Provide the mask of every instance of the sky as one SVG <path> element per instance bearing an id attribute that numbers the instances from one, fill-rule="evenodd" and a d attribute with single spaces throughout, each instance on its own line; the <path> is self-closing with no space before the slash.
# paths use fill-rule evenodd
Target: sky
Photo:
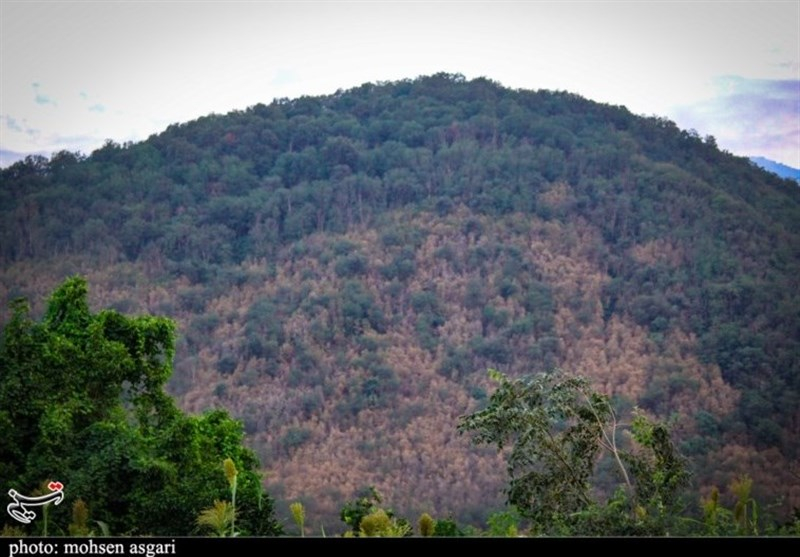
<path id="1" fill-rule="evenodd" d="M 566 90 L 598 102 L 625 106 L 635 114 L 666 117 L 684 129 L 715 137 L 719 147 L 739 156 L 759 155 L 800 169 L 800 1 L 604 1 L 409 1 L 176 1 L 74 1 L 0 0 L 0 151 L 49 154 L 64 149 L 88 154 L 109 139 L 119 143 L 144 140 L 173 123 L 189 121 L 211 113 L 222 114 L 279 98 L 330 94 L 369 82 L 400 80 L 439 72 L 462 73 L 466 78 L 485 77 L 514 89 Z"/>

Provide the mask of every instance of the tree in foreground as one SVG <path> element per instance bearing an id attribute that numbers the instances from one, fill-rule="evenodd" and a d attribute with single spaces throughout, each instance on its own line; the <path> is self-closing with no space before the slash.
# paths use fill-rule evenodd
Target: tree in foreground
<path id="1" fill-rule="evenodd" d="M 620 425 L 607 397 L 592 390 L 587 380 L 579 377 L 568 377 L 557 371 L 513 380 L 494 370 L 490 370 L 491 377 L 500 384 L 486 408 L 461 418 L 458 431 L 472 433 L 474 442 L 498 445 L 500 451 L 508 447 L 507 466 L 510 481 L 506 491 L 507 501 L 531 522 L 533 533 L 554 535 L 662 535 L 670 533 L 679 515 L 679 493 L 689 480 L 684 460 L 677 452 L 664 425 L 653 422 L 640 413 L 635 413 L 631 424 L 625 428 L 626 438 L 618 441 Z M 605 454 L 612 460 L 620 481 L 617 489 L 601 503 L 596 483 L 598 463 Z"/>
<path id="2" fill-rule="evenodd" d="M 412 528 L 406 519 L 396 517 L 392 509 L 385 509 L 379 506 L 384 498 L 374 486 L 369 486 L 360 497 L 352 501 L 346 502 L 340 513 L 340 518 L 350 529 L 344 533 L 344 537 L 406 537 L 412 535 Z"/>
<path id="3" fill-rule="evenodd" d="M 53 292 L 41 323 L 30 319 L 28 304 L 22 300 L 13 301 L 11 317 L 0 339 L 0 432 L 0 490 L 30 493 L 44 481 L 59 480 L 68 499 L 84 501 L 91 525 L 101 523 L 113 534 L 162 535 L 189 535 L 197 532 L 197 516 L 219 500 L 225 500 L 231 489 L 222 463 L 229 459 L 238 472 L 235 504 L 237 533 L 253 535 L 280 535 L 281 527 L 275 519 L 272 499 L 263 491 L 255 454 L 243 445 L 243 426 L 218 409 L 199 416 L 185 416 L 163 389 L 172 371 L 176 324 L 167 318 L 148 316 L 127 317 L 109 309 L 94 314 L 88 309 L 86 280 L 78 276 L 68 279 Z M 51 509 L 50 524 L 62 524 L 63 534 L 70 521 L 68 504 Z M 35 534 L 38 526 L 35 520 L 28 528 Z"/>

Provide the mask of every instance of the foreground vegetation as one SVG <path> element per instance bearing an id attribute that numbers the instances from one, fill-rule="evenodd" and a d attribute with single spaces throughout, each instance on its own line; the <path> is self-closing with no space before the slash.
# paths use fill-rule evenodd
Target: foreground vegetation
<path id="1" fill-rule="evenodd" d="M 44 520 L 30 525 L 38 532 L 55 534 L 107 532 L 136 535 L 187 535 L 195 532 L 196 518 L 202 509 L 224 499 L 228 491 L 221 465 L 225 460 L 229 477 L 236 475 L 238 531 L 252 535 L 276 535 L 282 532 L 273 515 L 272 500 L 263 490 L 256 456 L 242 444 L 242 426 L 219 409 L 199 416 L 186 416 L 162 389 L 170 376 L 174 351 L 174 322 L 161 317 L 127 317 L 115 311 L 90 312 L 87 302 L 87 283 L 77 276 L 64 282 L 52 295 L 42 322 L 31 321 L 25 301 L 15 302 L 12 317 L 3 334 L 0 349 L 0 445 L 0 490 L 6 494 L 11 488 L 22 494 L 48 493 L 47 485 L 53 480 L 63 484 L 71 505 L 53 506 Z M 7 526 L 16 524 L 6 515 L 3 522 Z"/>

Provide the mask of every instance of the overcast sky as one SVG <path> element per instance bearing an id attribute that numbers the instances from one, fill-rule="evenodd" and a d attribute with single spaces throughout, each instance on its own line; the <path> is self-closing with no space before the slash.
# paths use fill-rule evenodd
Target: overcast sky
<path id="1" fill-rule="evenodd" d="M 109 139 L 119 142 L 143 140 L 173 123 L 187 121 L 213 112 L 219 114 L 279 98 L 328 94 L 369 82 L 403 79 L 444 71 L 472 78 L 484 76 L 511 88 L 567 90 L 596 101 L 626 106 L 636 114 L 665 116 L 684 128 L 715 136 L 720 147 L 738 155 L 760 155 L 800 168 L 800 4 L 799 0 L 746 2 L 712 1 L 490 1 L 241 1 L 71 1 L 0 0 L 0 150 L 28 153 L 79 150 L 87 154 Z"/>

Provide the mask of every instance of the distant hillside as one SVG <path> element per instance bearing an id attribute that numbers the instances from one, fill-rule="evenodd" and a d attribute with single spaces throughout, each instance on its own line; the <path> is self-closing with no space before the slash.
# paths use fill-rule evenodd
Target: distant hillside
<path id="1" fill-rule="evenodd" d="M 34 153 L 23 153 L 7 150 L 0 149 L 0 168 L 4 168 L 9 166 L 15 163 L 23 160 L 29 156 L 41 156 L 45 153 L 40 152 Z"/>
<path id="2" fill-rule="evenodd" d="M 774 173 L 783 178 L 791 179 L 800 182 L 800 170 L 763 157 L 750 157 L 750 160 L 762 168 Z"/>
<path id="3" fill-rule="evenodd" d="M 503 465 L 494 450 L 473 447 L 455 432 L 458 417 L 484 404 L 492 388 L 485 370 L 492 366 L 512 376 L 558 368 L 587 376 L 623 410 L 636 406 L 669 422 L 692 465 L 698 498 L 716 484 L 726 499 L 731 478 L 749 473 L 764 512 L 785 512 L 800 504 L 800 196 L 800 188 L 660 118 L 648 118 L 564 92 L 511 90 L 489 80 L 439 74 L 396 82 L 368 84 L 326 96 L 285 99 L 173 126 L 144 142 L 122 145 L 109 142 L 86 158 L 62 152 L 49 159 L 21 161 L 0 172 L 0 301 L 26 295 L 41 313 L 41 301 L 64 277 L 79 272 L 89 279 L 92 306 L 170 316 L 178 321 L 180 336 L 171 391 L 186 411 L 224 406 L 244 422 L 248 441 L 261 457 L 272 494 L 285 501 L 301 499 L 306 505 L 309 526 L 335 528 L 341 504 L 365 485 L 375 485 L 393 508 L 413 518 L 423 511 L 477 523 L 502 504 Z"/>

